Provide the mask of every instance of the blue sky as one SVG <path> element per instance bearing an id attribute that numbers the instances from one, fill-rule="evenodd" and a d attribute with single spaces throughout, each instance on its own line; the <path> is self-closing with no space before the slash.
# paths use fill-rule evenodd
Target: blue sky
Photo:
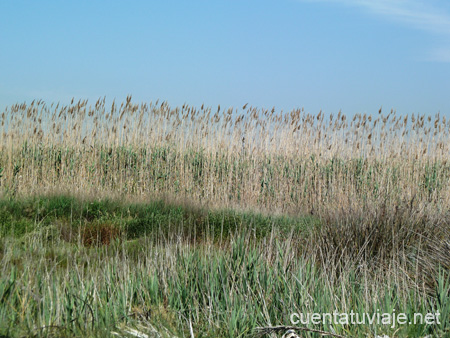
<path id="1" fill-rule="evenodd" d="M 253 106 L 286 110 L 302 107 L 310 113 L 342 111 L 349 114 L 360 112 L 375 113 L 381 105 L 386 112 L 392 108 L 401 113 L 450 114 L 450 2 L 446 0 L 270 0 L 110 1 L 37 1 L 1 0 L 0 8 L 0 109 L 17 102 L 39 99 L 68 103 L 72 97 L 94 101 L 100 97 L 122 101 L 130 93 L 135 101 L 167 100 L 171 106 L 187 104 L 199 106 L 203 103 L 209 106 L 240 107 L 247 102 Z"/>

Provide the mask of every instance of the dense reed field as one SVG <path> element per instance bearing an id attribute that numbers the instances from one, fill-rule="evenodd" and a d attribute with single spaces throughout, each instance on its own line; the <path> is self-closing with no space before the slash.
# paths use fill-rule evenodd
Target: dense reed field
<path id="1" fill-rule="evenodd" d="M 393 328 L 381 325 L 312 325 L 307 327 L 346 337 L 450 337 L 450 122 L 444 117 L 376 112 L 372 115 L 310 114 L 300 109 L 288 112 L 252 108 L 171 107 L 166 103 L 134 104 L 129 96 L 125 103 L 106 106 L 104 98 L 91 105 L 85 100 L 64 106 L 36 101 L 12 106 L 1 113 L 0 142 L 0 336 L 11 337 L 135 336 L 148 337 L 240 337 L 256 335 L 255 328 L 290 324 L 290 313 L 377 312 L 429 313 L 440 311 L 440 325 L 405 325 Z M 319 333 L 303 332 L 304 337 L 318 337 Z"/>
<path id="2" fill-rule="evenodd" d="M 210 206 L 261 209 L 271 212 L 314 212 L 321 208 L 364 208 L 366 204 L 383 203 L 389 208 L 405 201 L 421 206 L 431 203 L 439 208 L 449 204 L 449 180 L 450 122 L 443 117 L 399 116 L 392 112 L 388 114 L 358 115 L 351 119 L 340 113 L 335 116 L 311 115 L 300 110 L 284 113 L 253 108 L 220 110 L 182 106 L 172 109 L 167 103 L 133 104 L 130 96 L 125 103 L 107 108 L 102 100 L 90 107 L 86 101 L 75 103 L 69 106 L 47 105 L 41 101 L 13 106 L 3 112 L 0 133 L 1 156 L 0 161 L 2 194 L 29 194 L 45 192 L 56 188 L 73 192 L 127 196 L 162 196 L 186 199 Z"/>

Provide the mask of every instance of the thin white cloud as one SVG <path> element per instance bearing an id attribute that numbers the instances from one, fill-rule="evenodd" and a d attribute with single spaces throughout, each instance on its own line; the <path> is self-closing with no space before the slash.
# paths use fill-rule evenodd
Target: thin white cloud
<path id="1" fill-rule="evenodd" d="M 432 61 L 441 62 L 445 62 L 450 63 L 450 47 L 441 47 L 431 50 L 429 60 Z"/>
<path id="2" fill-rule="evenodd" d="M 408 25 L 416 29 L 419 29 L 448 38 L 450 37 L 450 14 L 446 9 L 438 7 L 437 1 L 409 0 L 300 0 L 311 2 L 326 2 L 361 8 L 373 14 L 388 18 L 390 20 Z M 437 48 L 430 52 L 430 60 L 442 62 L 450 62 L 450 46 Z"/>
<path id="3" fill-rule="evenodd" d="M 349 5 L 353 5 L 365 8 L 371 12 L 388 17 L 393 20 L 406 23 L 418 28 L 432 32 L 441 34 L 450 35 L 450 14 L 445 12 L 441 9 L 434 7 L 430 1 L 426 2 L 415 0 L 331 0 L 335 2 L 341 2 Z"/>

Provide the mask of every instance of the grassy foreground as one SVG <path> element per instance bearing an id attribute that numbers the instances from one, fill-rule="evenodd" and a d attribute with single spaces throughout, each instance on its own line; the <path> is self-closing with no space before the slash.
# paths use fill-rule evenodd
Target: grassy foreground
<path id="1" fill-rule="evenodd" d="M 42 196 L 17 199 L 4 197 L 0 202 L 0 259 L 1 263 L 0 292 L 0 335 L 4 337 L 102 337 L 115 336 L 132 337 L 142 333 L 152 337 L 191 337 L 190 328 L 196 337 L 243 337 L 253 335 L 256 326 L 289 325 L 291 313 L 334 312 L 349 313 L 404 312 L 410 318 L 416 313 L 440 313 L 440 325 L 403 325 L 392 327 L 385 325 L 311 325 L 307 326 L 350 337 L 372 337 L 385 334 L 392 337 L 450 336 L 450 283 L 448 257 L 443 246 L 449 244 L 436 235 L 424 237 L 420 229 L 431 220 L 409 218 L 408 232 L 396 223 L 408 221 L 406 212 L 395 216 L 378 216 L 376 227 L 390 227 L 384 232 L 394 231 L 390 243 L 376 244 L 364 239 L 357 248 L 358 230 L 370 227 L 371 217 L 340 215 L 333 218 L 315 217 L 274 217 L 228 211 L 212 211 L 161 201 L 135 204 L 110 200 L 93 200 L 59 196 Z M 351 238 L 355 244 L 345 252 L 339 249 Z M 313 333 L 305 333 L 304 337 L 319 337 Z"/>

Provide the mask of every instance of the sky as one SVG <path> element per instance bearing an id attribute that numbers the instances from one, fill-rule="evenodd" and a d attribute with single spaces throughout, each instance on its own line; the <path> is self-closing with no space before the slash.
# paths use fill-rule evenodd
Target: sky
<path id="1" fill-rule="evenodd" d="M 42 99 L 49 103 L 54 102 L 69 103 L 71 99 L 88 99 L 93 105 L 99 97 L 106 97 L 107 102 L 122 101 L 131 94 L 134 102 L 167 101 L 173 107 L 186 103 L 198 107 L 202 105 L 240 108 L 246 103 L 255 107 L 288 111 L 302 107 L 309 113 L 335 113 L 341 110 L 346 114 L 375 113 L 381 107 L 387 112 L 393 109 L 400 114 L 417 113 L 431 115 L 439 113 L 450 116 L 450 0 L 206 0 L 123 1 L 113 0 L 41 1 L 1 0 L 0 5 L 0 111 L 15 103 L 30 102 L 34 99 Z"/>

